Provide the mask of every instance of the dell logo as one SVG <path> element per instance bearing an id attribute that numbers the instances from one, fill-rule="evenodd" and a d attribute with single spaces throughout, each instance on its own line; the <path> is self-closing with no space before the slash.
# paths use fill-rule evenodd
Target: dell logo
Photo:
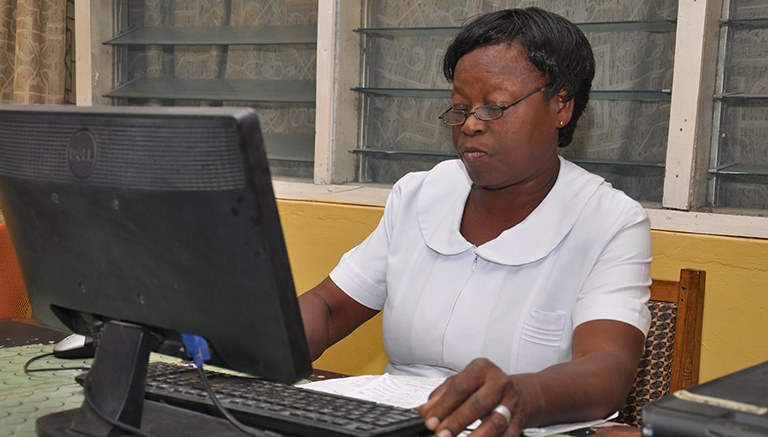
<path id="1" fill-rule="evenodd" d="M 97 151 L 96 144 L 96 140 L 93 134 L 88 130 L 79 130 L 70 138 L 66 157 L 69 169 L 74 176 L 78 178 L 87 178 L 95 168 Z"/>

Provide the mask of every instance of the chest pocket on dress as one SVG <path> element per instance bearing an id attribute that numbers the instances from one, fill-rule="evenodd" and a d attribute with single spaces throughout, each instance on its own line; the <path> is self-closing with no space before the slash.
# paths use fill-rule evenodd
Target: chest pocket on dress
<path id="1" fill-rule="evenodd" d="M 518 367 L 518 372 L 535 372 L 558 362 L 560 353 L 564 327 L 568 316 L 566 312 L 560 311 L 551 312 L 533 308 L 527 315 L 522 328 Z"/>

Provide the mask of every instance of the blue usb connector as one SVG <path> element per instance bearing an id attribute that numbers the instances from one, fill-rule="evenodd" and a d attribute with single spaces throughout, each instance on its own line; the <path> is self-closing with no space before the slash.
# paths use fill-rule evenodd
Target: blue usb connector
<path id="1" fill-rule="evenodd" d="M 204 363 L 206 361 L 210 359 L 210 353 L 207 341 L 202 337 L 192 334 L 186 333 L 182 333 L 182 340 L 187 354 L 194 362 L 196 366 L 201 367 Z"/>

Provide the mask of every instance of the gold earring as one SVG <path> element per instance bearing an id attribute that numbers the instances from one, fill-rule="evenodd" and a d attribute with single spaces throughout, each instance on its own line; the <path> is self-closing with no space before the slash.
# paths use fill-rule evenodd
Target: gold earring
<path id="1" fill-rule="evenodd" d="M 566 124 L 565 123 L 564 121 L 560 121 L 559 124 L 560 127 L 562 127 Z"/>

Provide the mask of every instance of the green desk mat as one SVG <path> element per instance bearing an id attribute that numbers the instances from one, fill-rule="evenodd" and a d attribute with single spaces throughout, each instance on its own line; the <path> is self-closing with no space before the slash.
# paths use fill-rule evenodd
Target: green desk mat
<path id="1" fill-rule="evenodd" d="M 83 400 L 81 387 L 73 380 L 80 370 L 56 370 L 25 374 L 23 367 L 28 360 L 39 355 L 51 352 L 53 345 L 29 345 L 6 348 L 0 348 L 0 437 L 12 436 L 17 437 L 36 436 L 35 423 L 37 418 L 47 414 L 79 407 Z M 30 365 L 30 369 L 88 366 L 92 360 L 73 359 L 65 360 L 49 356 L 36 361 Z"/>
<path id="2" fill-rule="evenodd" d="M 80 370 L 57 370 L 37 372 L 25 374 L 23 367 L 26 362 L 32 358 L 52 351 L 52 344 L 39 344 L 23 346 L 0 348 L 0 437 L 36 437 L 35 424 L 36 419 L 47 414 L 80 407 L 83 401 L 82 388 L 73 379 L 79 374 Z M 90 366 L 92 359 L 61 359 L 49 356 L 36 361 L 29 366 L 30 369 L 54 368 Z M 152 353 L 150 361 L 180 362 L 178 358 Z"/>

